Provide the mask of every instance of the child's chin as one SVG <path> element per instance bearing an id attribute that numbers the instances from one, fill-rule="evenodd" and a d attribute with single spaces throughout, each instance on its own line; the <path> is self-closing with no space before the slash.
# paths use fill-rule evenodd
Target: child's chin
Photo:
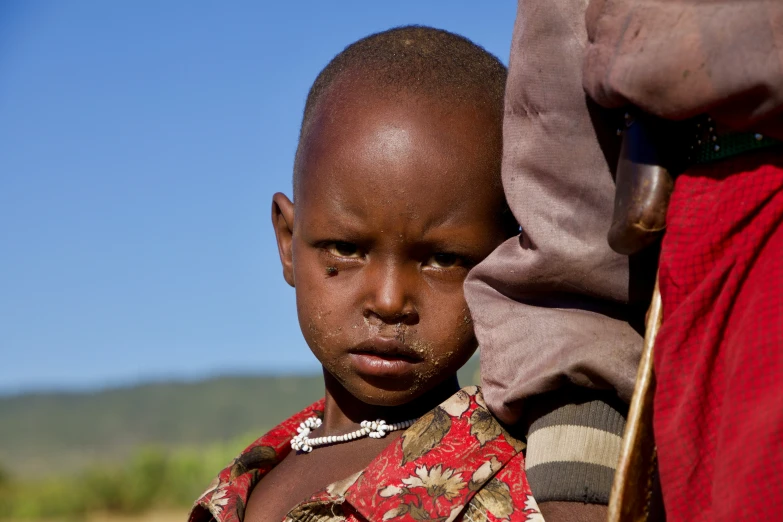
<path id="1" fill-rule="evenodd" d="M 397 387 L 391 388 L 374 386 L 370 390 L 365 386 L 355 392 L 354 396 L 363 402 L 370 405 L 377 406 L 392 407 L 404 405 L 414 400 L 422 394 L 422 391 L 415 385 L 402 388 Z"/>

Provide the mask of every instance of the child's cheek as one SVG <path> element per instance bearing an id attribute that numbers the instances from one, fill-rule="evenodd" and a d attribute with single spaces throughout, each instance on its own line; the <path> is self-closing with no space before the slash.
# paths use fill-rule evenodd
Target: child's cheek
<path id="1" fill-rule="evenodd" d="M 462 366 L 475 351 L 477 344 L 474 332 L 472 319 L 466 306 L 461 313 L 453 319 L 447 331 L 441 332 L 441 338 L 440 349 L 435 351 L 431 355 L 432 367 L 442 371 L 445 369 L 450 371 Z"/>
<path id="2" fill-rule="evenodd" d="M 316 356 L 320 359 L 324 356 L 324 352 L 330 351 L 331 345 L 342 329 L 338 327 L 334 328 L 330 327 L 328 319 L 332 315 L 331 311 L 320 308 L 316 308 L 305 312 L 307 319 L 302 329 L 309 346 Z"/>
<path id="3" fill-rule="evenodd" d="M 346 346 L 350 344 L 345 334 L 343 327 L 331 325 L 327 319 L 334 316 L 332 312 L 317 308 L 311 315 L 304 331 L 307 343 L 313 353 L 325 369 L 340 382 L 345 386 L 350 379 L 351 369 L 348 360 L 345 356 Z"/>

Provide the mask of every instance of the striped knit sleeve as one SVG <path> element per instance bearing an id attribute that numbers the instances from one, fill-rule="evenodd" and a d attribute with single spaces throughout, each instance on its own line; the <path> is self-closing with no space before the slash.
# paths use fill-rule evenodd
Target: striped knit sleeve
<path id="1" fill-rule="evenodd" d="M 581 502 L 595 504 L 608 504 L 613 479 L 619 457 L 628 406 L 617 398 L 614 392 L 596 391 L 570 387 L 565 389 L 530 398 L 526 402 L 529 426 L 527 436 L 526 473 L 532 492 L 538 503 L 553 501 Z"/>

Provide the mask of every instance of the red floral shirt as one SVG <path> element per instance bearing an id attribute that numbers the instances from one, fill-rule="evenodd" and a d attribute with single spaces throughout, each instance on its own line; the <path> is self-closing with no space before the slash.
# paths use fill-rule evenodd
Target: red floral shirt
<path id="1" fill-rule="evenodd" d="M 510 436 L 487 409 L 478 387 L 466 387 L 422 417 L 382 452 L 362 471 L 326 487 L 292 509 L 286 517 L 285 521 L 330 522 L 414 522 L 422 520 L 488 522 L 544 521 L 528 486 L 524 468 L 523 443 Z M 291 451 L 290 441 L 300 423 L 307 417 L 323 415 L 323 399 L 290 418 L 253 443 L 222 471 L 196 503 L 189 518 L 190 522 L 240 522 L 244 519 L 245 506 L 254 486 Z"/>

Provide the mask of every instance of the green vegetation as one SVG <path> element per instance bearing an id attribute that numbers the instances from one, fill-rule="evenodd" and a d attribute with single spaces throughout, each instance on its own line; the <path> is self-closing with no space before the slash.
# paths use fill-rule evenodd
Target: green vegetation
<path id="1" fill-rule="evenodd" d="M 187 508 L 224 466 L 250 442 L 284 419 L 322 396 L 323 386 L 321 376 L 292 376 L 288 377 L 225 377 L 190 383 L 157 383 L 90 393 L 55 393 L 0 397 L 0 520 L 28 520 L 41 519 L 82 520 L 86 514 L 99 512 L 129 514 L 168 508 Z M 466 385 L 478 382 L 478 362 L 475 357 L 460 372 L 460 382 Z"/>
<path id="2" fill-rule="evenodd" d="M 16 481 L 7 481 L 0 485 L 0 520 L 59 519 L 73 520 L 95 512 L 103 512 L 123 514 L 136 514 L 155 509 L 180 507 L 185 508 L 191 505 L 214 477 L 239 451 L 253 440 L 254 435 L 238 439 L 228 444 L 213 445 L 201 450 L 194 449 L 180 450 L 168 453 L 159 449 L 151 448 L 141 449 L 123 465 L 89 467 L 74 476 L 54 477 Z"/>
<path id="3" fill-rule="evenodd" d="M 175 383 L 156 383 L 89 393 L 58 393 L 36 394 L 0 398 L 0 463 L 15 477 L 26 478 L 77 472 L 93 465 L 108 465 L 122 463 L 132 456 L 140 447 L 153 446 L 172 451 L 183 446 L 194 447 L 228 442 L 243 434 L 264 432 L 290 415 L 323 396 L 322 378 L 314 375 L 279 377 L 224 377 L 197 382 Z"/>

